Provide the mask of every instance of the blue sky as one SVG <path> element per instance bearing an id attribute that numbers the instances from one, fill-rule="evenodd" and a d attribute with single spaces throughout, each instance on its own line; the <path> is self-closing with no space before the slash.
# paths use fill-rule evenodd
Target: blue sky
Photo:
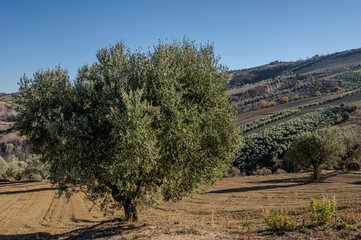
<path id="1" fill-rule="evenodd" d="M 185 35 L 198 42 L 210 41 L 214 43 L 216 52 L 221 58 L 221 62 L 231 69 L 240 69 L 265 64 L 275 60 L 294 60 L 303 59 L 318 54 L 326 54 L 361 47 L 361 1 L 357 0 L 254 0 L 222 1 L 204 0 L 132 1 L 101 0 L 97 1 L 87 0 L 23 0 L 0 0 L 0 92 L 15 92 L 18 88 L 17 82 L 24 73 L 30 76 L 40 68 L 51 68 L 59 64 L 68 70 L 73 79 L 76 75 L 77 68 L 84 64 L 96 61 L 95 55 L 97 50 L 123 39 L 128 46 L 148 48 L 157 43 L 159 39 L 163 40 L 175 38 L 182 39 Z"/>

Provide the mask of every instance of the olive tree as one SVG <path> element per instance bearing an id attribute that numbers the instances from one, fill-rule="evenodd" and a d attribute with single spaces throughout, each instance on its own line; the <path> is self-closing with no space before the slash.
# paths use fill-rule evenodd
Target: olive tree
<path id="1" fill-rule="evenodd" d="M 317 180 L 320 176 L 321 171 L 323 167 L 328 166 L 340 160 L 340 156 L 344 153 L 344 147 L 341 139 L 341 135 L 339 129 L 333 128 L 328 129 L 324 130 L 314 133 L 307 132 L 303 134 L 296 140 L 292 143 L 290 149 L 286 154 L 286 159 L 287 159 L 307 168 L 311 167 L 313 171 L 313 179 Z"/>
<path id="2" fill-rule="evenodd" d="M 48 178 L 49 176 L 49 165 L 46 163 L 41 162 L 41 160 L 40 156 L 34 155 L 33 155 L 26 161 L 27 165 L 25 170 L 25 174 L 30 178 L 38 177 L 42 180 L 44 180 Z"/>
<path id="3" fill-rule="evenodd" d="M 344 146 L 344 150 L 339 162 L 338 163 L 337 168 L 340 170 L 344 170 L 346 165 L 356 159 L 356 160 L 360 160 L 361 154 L 361 142 L 360 144 L 361 133 L 360 129 L 351 128 L 347 128 L 343 130 L 341 138 Z"/>
<path id="4" fill-rule="evenodd" d="M 97 58 L 98 62 L 79 68 L 76 79 L 71 82 L 67 71 L 59 66 L 51 70 L 42 70 L 35 73 L 31 79 L 25 76 L 20 81 L 19 96 L 17 100 L 19 114 L 16 125 L 21 134 L 25 135 L 34 153 L 41 154 L 42 161 L 50 164 L 50 176 L 61 192 L 70 193 L 75 186 L 86 192 L 91 201 L 102 200 L 102 206 L 123 207 L 126 219 L 133 221 L 137 220 L 137 209 L 140 205 L 155 206 L 159 197 L 167 201 L 176 201 L 213 184 L 220 179 L 232 160 L 234 150 L 239 146 L 239 134 L 234 122 L 234 110 L 228 99 L 225 86 L 228 76 L 228 70 L 219 63 L 219 58 L 215 56 L 213 45 L 209 44 L 198 45 L 186 39 L 181 42 L 176 40 L 170 43 L 159 42 L 153 49 L 145 52 L 139 49 L 132 51 L 122 42 L 98 51 Z"/>
<path id="5" fill-rule="evenodd" d="M 8 168 L 6 172 L 6 175 L 12 177 L 16 180 L 22 180 L 26 175 L 26 171 L 27 163 L 24 161 L 14 161 L 8 164 Z"/>
<path id="6" fill-rule="evenodd" d="M 8 168 L 8 164 L 0 155 L 0 179 L 4 177 L 4 175 L 6 172 Z"/>

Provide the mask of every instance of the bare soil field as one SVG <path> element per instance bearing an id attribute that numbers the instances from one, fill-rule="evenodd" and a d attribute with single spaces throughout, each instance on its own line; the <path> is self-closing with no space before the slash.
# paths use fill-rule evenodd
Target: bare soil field
<path id="1" fill-rule="evenodd" d="M 345 67 L 357 65 L 361 63 L 361 53 L 357 53 L 352 55 L 351 55 L 333 59 L 331 60 L 325 61 L 306 67 L 302 68 L 296 72 L 300 74 L 316 72 L 318 71 L 319 72 L 323 71 L 327 69 L 331 69 Z"/>
<path id="2" fill-rule="evenodd" d="M 283 104 L 279 104 L 274 106 L 243 113 L 237 115 L 236 124 L 244 124 L 248 122 L 253 121 L 266 116 L 283 110 L 290 109 L 296 109 L 300 106 L 306 104 L 320 101 L 332 97 L 327 95 L 320 97 L 314 97 L 302 99 Z M 318 109 L 332 106 L 339 105 L 342 103 L 357 105 L 360 105 L 361 101 L 361 93 L 357 93 L 357 94 L 350 96 L 344 98 L 336 101 L 304 109 L 303 108 L 299 114 L 293 115 L 270 124 L 276 125 L 284 121 L 286 121 L 298 116 L 314 111 Z M 262 128 L 263 129 L 270 127 L 271 125 L 267 125 Z M 253 132 L 260 131 L 260 129 L 257 129 Z M 337 96 L 336 94 L 331 96 Z"/>
<path id="3" fill-rule="evenodd" d="M 262 86 L 267 84 L 267 81 L 265 80 L 251 84 L 246 84 L 241 87 L 242 88 L 237 88 L 231 89 L 227 91 L 227 94 L 231 96 L 232 95 L 243 93 L 249 90 L 257 87 Z"/>
<path id="4" fill-rule="evenodd" d="M 361 173 L 328 172 L 320 182 L 309 182 L 309 173 L 303 173 L 227 178 L 204 194 L 197 194 L 192 198 L 176 203 L 161 203 L 157 209 L 142 209 L 139 215 L 140 221 L 136 223 L 127 223 L 118 220 L 122 218 L 122 212 L 111 216 L 104 216 L 97 206 L 86 200 L 82 193 L 75 194 L 68 200 L 64 198 L 57 198 L 56 191 L 50 183 L 42 182 L 0 182 L 0 239 L 154 239 L 327 239 L 361 239 L 361 231 L 337 230 L 332 225 L 328 227 L 311 226 L 310 221 L 309 202 L 311 198 L 319 199 L 337 197 L 337 218 L 349 218 L 356 227 L 361 228 Z M 295 230 L 287 232 L 272 232 L 264 223 L 263 217 L 266 211 L 283 210 L 297 222 L 297 226 Z M 306 232 L 300 232 L 301 225 L 308 225 L 310 230 Z"/>

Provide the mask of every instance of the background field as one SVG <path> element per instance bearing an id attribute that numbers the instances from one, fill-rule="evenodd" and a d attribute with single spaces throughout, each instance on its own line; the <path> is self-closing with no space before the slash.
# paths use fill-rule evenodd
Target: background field
<path id="1" fill-rule="evenodd" d="M 204 194 L 197 194 L 192 198 L 174 204 L 168 203 L 161 203 L 157 209 L 142 210 L 140 214 L 140 223 L 130 224 L 122 222 L 112 222 L 113 219 L 122 217 L 121 213 L 111 216 L 104 216 L 98 207 L 87 201 L 82 193 L 75 194 L 68 200 L 64 198 L 58 198 L 51 184 L 43 182 L 8 182 L 0 183 L 0 239 L 53 238 L 59 239 L 70 238 L 75 239 L 97 237 L 124 239 L 150 238 L 155 239 L 214 239 L 218 237 L 222 239 L 247 239 L 249 228 L 244 225 L 246 221 L 253 222 L 251 229 L 253 237 L 262 238 L 277 237 L 272 233 L 268 232 L 263 220 L 263 214 L 268 211 L 282 209 L 299 222 L 308 221 L 309 216 L 309 201 L 311 197 L 320 199 L 324 196 L 329 198 L 336 197 L 339 216 L 351 215 L 361 219 L 361 174 L 354 173 L 328 172 L 320 183 L 309 182 L 309 173 L 301 173 L 261 176 L 253 176 L 233 178 L 227 178 Z M 316 234 L 311 231 L 307 233 L 296 232 L 285 233 L 278 237 L 310 239 Z M 324 236 L 335 236 L 331 230 L 324 232 Z M 347 234 L 341 231 L 337 234 Z M 359 232 L 350 232 L 355 235 Z"/>

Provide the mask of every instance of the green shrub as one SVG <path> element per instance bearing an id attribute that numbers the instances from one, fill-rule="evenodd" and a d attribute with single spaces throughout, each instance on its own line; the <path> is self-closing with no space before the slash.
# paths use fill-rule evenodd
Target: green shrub
<path id="1" fill-rule="evenodd" d="M 345 111 L 342 115 L 343 120 L 345 121 L 349 120 L 350 116 L 350 113 L 346 112 Z"/>
<path id="2" fill-rule="evenodd" d="M 293 229 L 296 223 L 297 222 L 292 221 L 286 214 L 282 214 L 277 210 L 276 210 L 270 214 L 264 216 L 265 222 L 272 230 L 277 231 L 284 230 L 288 230 Z"/>
<path id="3" fill-rule="evenodd" d="M 294 163 L 306 168 L 312 168 L 313 174 L 312 179 L 318 180 L 320 177 L 322 169 L 330 166 L 333 164 L 337 164 L 340 160 L 340 156 L 342 156 L 344 152 L 344 147 L 340 137 L 342 137 L 341 132 L 338 128 L 330 128 L 315 133 L 307 132 L 298 137 L 298 139 L 292 143 L 290 148 L 287 152 L 285 158 L 290 161 L 293 161 Z"/>
<path id="4" fill-rule="evenodd" d="M 334 197 L 331 201 L 324 197 L 321 203 L 317 200 L 313 198 L 311 198 L 310 202 L 310 206 L 313 219 L 316 224 L 326 224 L 331 222 L 332 218 L 335 214 L 336 210 L 336 200 Z"/>
<path id="5" fill-rule="evenodd" d="M 41 175 L 37 174 L 31 174 L 33 175 L 29 175 L 28 178 L 30 180 L 36 180 L 37 181 L 44 180 Z"/>
<path id="6" fill-rule="evenodd" d="M 338 224 L 337 229 L 341 230 L 344 229 L 349 229 L 355 231 L 357 231 L 357 227 L 354 226 L 347 223 L 347 222 L 340 220 Z"/>
<path id="7" fill-rule="evenodd" d="M 8 168 L 6 172 L 6 173 L 9 177 L 13 177 L 16 180 L 21 180 L 24 176 L 25 178 L 25 170 L 27 166 L 27 163 L 23 161 L 16 161 L 11 163 L 10 163 Z"/>
<path id="8" fill-rule="evenodd" d="M 251 221 L 246 221 L 244 224 L 244 226 L 250 226 L 255 225 L 255 223 Z"/>
<path id="9" fill-rule="evenodd" d="M 31 179 L 42 180 L 46 179 L 49 175 L 49 164 L 44 164 L 46 163 L 41 162 L 40 157 L 36 155 L 34 155 L 29 159 L 27 161 L 27 166 L 25 170 L 26 175 Z"/>
<path id="10" fill-rule="evenodd" d="M 0 159 L 0 178 L 3 178 L 5 173 L 6 173 L 6 172 L 8 168 L 8 164 L 1 156 Z"/>
<path id="11" fill-rule="evenodd" d="M 307 131 L 314 132 L 320 129 L 333 126 L 344 110 L 337 106 L 336 107 L 321 109 L 312 112 L 268 128 L 263 131 L 245 136 L 243 148 L 237 155 L 234 161 L 233 165 L 239 168 L 244 173 L 248 175 L 253 174 L 258 169 L 265 167 L 273 167 L 272 159 L 275 157 L 282 159 L 287 151 L 290 147 L 292 142 L 298 138 L 301 134 Z"/>

